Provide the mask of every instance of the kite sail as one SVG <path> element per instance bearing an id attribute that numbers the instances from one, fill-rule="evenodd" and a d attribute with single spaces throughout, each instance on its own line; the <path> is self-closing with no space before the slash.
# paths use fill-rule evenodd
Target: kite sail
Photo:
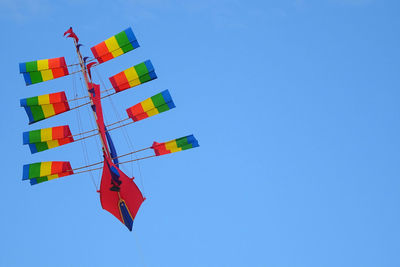
<path id="1" fill-rule="evenodd" d="M 126 53 L 139 47 L 139 45 L 133 32 L 131 28 L 125 30 L 96 45 L 91 48 L 92 53 L 99 63 L 103 63 L 116 57 Z"/>
<path id="2" fill-rule="evenodd" d="M 119 121 L 106 125 L 102 104 L 102 99 L 125 90 L 151 81 L 157 78 L 153 65 L 150 60 L 146 60 L 110 77 L 110 88 L 102 90 L 92 76 L 91 70 L 98 65 L 140 47 L 131 27 L 92 47 L 93 57 L 85 57 L 81 54 L 79 39 L 71 27 L 64 33 L 65 37 L 73 40 L 78 59 L 78 63 L 67 65 L 64 57 L 20 63 L 20 72 L 24 78 L 26 85 L 30 85 L 69 75 L 82 75 L 87 96 L 78 96 L 74 93 L 74 98 L 67 99 L 68 91 L 64 91 L 20 99 L 20 106 L 24 108 L 28 116 L 29 125 L 62 113 L 90 105 L 89 112 L 93 112 L 96 128 L 73 134 L 69 125 L 56 126 L 47 128 L 35 129 L 23 132 L 23 144 L 28 146 L 32 154 L 46 151 L 50 149 L 93 137 L 99 138 L 101 145 L 102 162 L 88 163 L 84 166 L 72 168 L 70 161 L 50 161 L 27 164 L 23 166 L 22 180 L 29 180 L 30 184 L 34 185 L 62 177 L 101 170 L 100 183 L 96 187 L 102 207 L 114 216 L 132 232 L 134 220 L 145 198 L 140 189 L 134 181 L 134 177 L 130 177 L 120 169 L 120 165 L 193 148 L 199 146 L 197 140 L 191 135 L 161 143 L 154 142 L 151 146 L 119 155 L 113 141 L 110 132 L 130 124 L 169 110 L 176 107 L 168 90 L 163 91 L 144 100 L 129 108 L 125 107 L 127 113 L 127 117 Z M 120 162 L 120 158 L 137 153 L 148 153 L 141 156 Z M 79 105 L 75 101 L 83 99 L 88 102 Z M 70 72 L 68 68 L 76 66 L 79 70 Z"/>
<path id="3" fill-rule="evenodd" d="M 46 59 L 40 60 L 21 63 L 19 64 L 20 69 L 20 73 L 22 73 L 24 77 L 26 85 L 30 85 L 50 80 L 69 75 L 69 72 L 64 57 L 60 57 L 58 58 Z"/>
<path id="4" fill-rule="evenodd" d="M 193 135 L 188 135 L 190 136 L 187 136 L 172 140 L 167 142 L 161 143 L 154 142 L 151 148 L 152 148 L 157 156 L 163 155 L 189 149 L 194 148 L 199 146 L 198 142 L 194 137 Z"/>
<path id="5" fill-rule="evenodd" d="M 138 64 L 123 71 L 109 78 L 112 85 L 116 92 L 119 92 L 136 86 L 152 80 L 156 79 L 157 77 L 155 73 L 154 68 L 150 60 L 145 61 L 145 62 Z"/>
<path id="6" fill-rule="evenodd" d="M 48 162 L 41 162 L 37 163 L 27 164 L 23 166 L 23 180 L 30 180 L 31 185 L 37 184 L 46 181 L 55 179 L 61 177 L 71 175 L 73 174 L 73 170 L 71 168 L 70 162 L 58 161 L 52 161 Z"/>
<path id="7" fill-rule="evenodd" d="M 69 126 L 65 125 L 66 126 L 60 126 L 29 131 L 23 133 L 23 145 L 29 145 L 32 154 L 56 147 L 73 142 L 75 141 L 71 133 Z"/>
<path id="8" fill-rule="evenodd" d="M 169 110 L 176 107 L 172 99 L 168 90 L 166 90 L 149 98 L 131 107 L 126 110 L 129 117 L 135 122 L 158 114 Z"/>
<path id="9" fill-rule="evenodd" d="M 59 92 L 55 93 L 38 96 L 22 99 L 21 98 L 20 103 L 21 107 L 24 107 L 29 119 L 29 124 L 31 124 L 53 116 L 70 110 L 69 104 L 66 97 L 65 92 Z"/>

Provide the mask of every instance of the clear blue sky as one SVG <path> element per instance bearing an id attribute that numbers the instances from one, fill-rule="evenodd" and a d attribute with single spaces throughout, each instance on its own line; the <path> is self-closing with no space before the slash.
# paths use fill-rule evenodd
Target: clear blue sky
<path id="1" fill-rule="evenodd" d="M 2 171 L 0 203 L 0 266 L 185 266 L 357 267 L 400 267 L 400 214 L 400 160 L 399 49 L 399 1 L 357 0 L 210 1 L 166 1 L 156 0 L 120 1 L 99 1 L 3 0 L 0 4 L 0 19 L 2 27 L 2 82 L 1 113 Z M 76 143 L 33 155 L 22 144 L 22 131 L 67 124 L 78 133 L 77 112 L 73 111 L 30 126 L 26 114 L 18 105 L 21 98 L 65 90 L 70 98 L 80 89 L 79 80 L 68 77 L 26 87 L 18 70 L 18 62 L 65 56 L 68 64 L 76 62 L 72 42 L 63 38 L 61 34 L 72 25 L 84 45 L 83 54 L 90 55 L 90 47 L 131 26 L 141 45 L 139 49 L 99 66 L 97 71 L 108 87 L 108 77 L 146 59 L 151 59 L 159 79 L 117 95 L 112 100 L 116 109 L 123 116 L 125 108 L 168 88 L 178 108 L 125 128 L 136 148 L 146 147 L 154 141 L 163 141 L 193 133 L 200 141 L 200 148 L 148 160 L 124 169 L 129 175 L 134 174 L 147 199 L 137 215 L 132 233 L 102 208 L 90 175 L 86 174 L 67 177 L 33 186 L 21 181 L 23 164 L 40 161 L 69 160 L 74 168 L 85 164 L 81 143 Z M 119 153 L 130 152 L 122 130 L 112 132 Z M 91 163 L 99 160 L 99 150 L 93 138 L 87 145 Z M 105 115 L 110 123 L 116 119 L 112 106 L 105 100 Z M 80 113 L 87 129 L 91 128 L 84 108 Z M 92 177 L 98 183 L 99 173 L 95 172 Z"/>

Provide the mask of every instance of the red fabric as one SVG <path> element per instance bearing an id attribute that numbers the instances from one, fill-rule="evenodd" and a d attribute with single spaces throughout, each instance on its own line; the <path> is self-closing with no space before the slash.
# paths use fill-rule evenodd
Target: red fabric
<path id="1" fill-rule="evenodd" d="M 148 117 L 147 113 L 145 113 L 141 104 L 142 103 L 139 103 L 127 109 L 128 116 L 135 122 L 141 119 L 147 118 Z M 146 116 L 144 117 L 139 115 L 144 114 Z"/>
<path id="2" fill-rule="evenodd" d="M 144 198 L 141 192 L 135 183 L 124 173 L 114 165 L 110 159 L 106 159 L 103 166 L 103 172 L 101 180 L 100 191 L 100 199 L 102 207 L 113 215 L 124 224 L 119 207 L 119 202 L 121 198 L 124 201 L 131 215 L 134 219 L 140 207 L 144 200 Z M 119 180 L 120 178 L 121 183 L 120 188 L 120 192 L 111 191 L 110 189 L 113 185 L 112 183 L 111 172 L 108 166 L 114 166 L 118 171 L 120 175 Z"/>
<path id="3" fill-rule="evenodd" d="M 63 91 L 61 92 L 53 93 L 49 94 L 49 99 L 51 104 L 57 103 L 64 102 L 67 100 L 66 97 L 65 92 Z"/>
<path id="4" fill-rule="evenodd" d="M 55 112 L 55 114 L 59 114 L 67 111 L 70 110 L 68 102 L 61 102 L 63 103 L 58 103 L 52 104 Z"/>
<path id="5" fill-rule="evenodd" d="M 48 59 L 48 63 L 49 69 L 61 68 L 66 67 L 65 58 L 63 57 L 58 57 L 60 58 L 56 58 Z"/>
<path id="6" fill-rule="evenodd" d="M 65 33 L 64 31 L 64 36 L 73 32 L 72 27 L 70 27 Z"/>
<path id="7" fill-rule="evenodd" d="M 119 92 L 127 88 L 123 88 L 122 84 L 123 85 L 127 83 L 128 83 L 128 87 L 129 89 L 129 83 L 124 72 L 121 72 L 109 78 L 110 82 L 111 82 L 113 87 L 116 91 L 117 92 Z"/>
<path id="8" fill-rule="evenodd" d="M 166 149 L 165 143 L 160 143 L 154 142 L 152 147 L 157 157 L 158 156 L 163 155 L 171 153 L 171 151 Z"/>
<path id="9" fill-rule="evenodd" d="M 93 88 L 95 93 L 93 98 L 93 94 L 91 94 L 91 98 L 96 108 L 97 121 L 96 122 L 98 126 L 100 134 L 100 138 L 101 137 L 107 151 L 109 151 L 109 149 L 107 143 L 105 132 L 105 127 L 101 103 L 100 90 L 100 85 L 92 83 L 89 83 L 89 88 Z M 108 156 L 107 154 L 104 156 Z"/>
<path id="10" fill-rule="evenodd" d="M 90 63 L 86 66 L 88 71 L 88 73 L 90 77 L 91 78 L 92 78 L 91 75 L 91 67 L 97 63 L 93 62 L 91 63 Z"/>
<path id="11" fill-rule="evenodd" d="M 74 141 L 73 137 L 68 137 L 64 138 L 58 139 L 58 142 L 60 146 L 66 144 L 73 142 L 74 142 Z"/>

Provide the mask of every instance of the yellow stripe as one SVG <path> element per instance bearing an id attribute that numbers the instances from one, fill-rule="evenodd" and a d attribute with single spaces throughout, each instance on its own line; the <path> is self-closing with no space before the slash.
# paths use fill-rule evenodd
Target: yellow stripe
<path id="1" fill-rule="evenodd" d="M 51 172 L 52 162 L 41 162 L 40 172 L 40 176 L 42 177 L 46 176 L 51 175 Z"/>
<path id="2" fill-rule="evenodd" d="M 166 149 L 171 151 L 173 154 L 173 152 L 177 152 L 182 150 L 179 146 L 178 148 L 175 140 L 172 141 L 166 142 L 165 145 Z"/>
<path id="3" fill-rule="evenodd" d="M 142 107 L 145 112 L 149 111 L 150 110 L 155 108 L 155 107 L 151 99 L 152 98 L 149 98 L 141 102 Z"/>
<path id="4" fill-rule="evenodd" d="M 55 113 L 53 105 L 49 104 L 50 105 L 43 105 L 42 108 L 45 118 L 47 118 L 55 115 Z"/>
<path id="5" fill-rule="evenodd" d="M 146 112 L 149 117 L 152 116 L 159 114 L 158 110 L 155 108 L 152 109 L 147 111 Z"/>
<path id="6" fill-rule="evenodd" d="M 116 57 L 123 54 L 123 51 L 121 50 L 115 37 L 113 36 L 105 41 L 105 43 L 110 53 L 111 52 L 114 58 L 115 57 Z"/>
<path id="7" fill-rule="evenodd" d="M 49 69 L 48 63 L 48 59 L 44 59 L 42 60 L 38 60 L 37 63 L 38 71 L 46 70 Z"/>
<path id="8" fill-rule="evenodd" d="M 52 136 L 52 128 L 44 128 L 46 129 L 41 129 L 41 142 L 43 142 L 48 141 L 53 139 Z"/>
<path id="9" fill-rule="evenodd" d="M 47 178 L 48 180 L 52 180 L 60 177 L 59 176 L 58 174 L 53 174 L 55 175 L 51 175 L 47 176 Z"/>
<path id="10" fill-rule="evenodd" d="M 126 77 L 129 82 L 134 80 L 138 80 L 138 75 L 135 69 L 133 68 L 135 67 L 133 67 L 126 69 L 124 72 L 124 73 L 126 76 Z"/>
<path id="11" fill-rule="evenodd" d="M 48 146 L 48 150 L 49 149 L 60 146 L 59 143 L 59 141 L 57 140 L 51 140 L 46 142 Z"/>
<path id="12" fill-rule="evenodd" d="M 133 87 L 141 84 L 140 80 L 139 79 L 135 79 L 130 81 L 129 82 L 130 87 Z"/>
<path id="13" fill-rule="evenodd" d="M 45 95 L 42 95 L 38 96 L 38 105 L 45 105 L 50 104 L 50 101 L 49 94 Z"/>
<path id="14" fill-rule="evenodd" d="M 55 78 L 53 76 L 52 70 L 48 69 L 50 70 L 45 70 L 41 71 L 41 73 L 43 81 L 47 81 Z"/>

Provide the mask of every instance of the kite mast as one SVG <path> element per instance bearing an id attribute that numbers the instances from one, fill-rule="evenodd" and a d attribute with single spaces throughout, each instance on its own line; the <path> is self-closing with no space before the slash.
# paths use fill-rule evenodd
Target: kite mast
<path id="1" fill-rule="evenodd" d="M 79 64 L 81 68 L 81 71 L 83 75 L 85 83 L 88 93 L 92 107 L 96 105 L 95 104 L 93 100 L 93 98 L 89 90 L 92 89 L 91 82 L 90 80 L 89 82 L 89 77 L 86 66 L 81 53 L 79 49 L 78 44 L 75 38 L 73 38 L 74 43 L 78 57 L 79 61 Z M 105 157 L 111 158 L 110 154 L 111 155 L 105 140 L 103 140 L 103 136 L 100 130 L 99 122 L 98 117 L 95 111 L 96 110 L 92 110 L 95 120 L 97 129 L 100 134 L 100 138 L 102 145 L 102 149 Z M 97 93 L 100 94 L 100 91 Z"/>

